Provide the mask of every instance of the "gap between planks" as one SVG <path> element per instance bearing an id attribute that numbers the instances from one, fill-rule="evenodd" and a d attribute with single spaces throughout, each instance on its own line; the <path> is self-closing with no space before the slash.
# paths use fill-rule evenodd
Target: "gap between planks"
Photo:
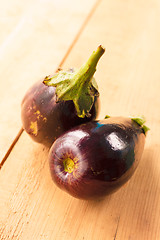
<path id="1" fill-rule="evenodd" d="M 81 34 L 84 30 L 89 21 L 93 15 L 95 11 L 99 4 L 100 4 L 101 0 L 97 0 L 93 6 L 91 10 L 85 19 L 76 35 L 68 49 L 64 55 L 64 56 L 61 61 L 56 71 L 58 71 L 58 69 L 62 67 L 62 66 L 66 60 L 71 51 L 78 40 Z M 2 160 L 0 164 L 0 171 L 6 161 L 11 152 L 15 145 L 18 141 L 20 137 L 24 130 L 21 126 L 21 128 L 9 148 Z"/>
<path id="2" fill-rule="evenodd" d="M 0 171 L 2 167 L 6 161 L 12 150 L 20 137 L 23 132 L 23 128 L 21 128 L 18 133 L 14 140 L 13 141 L 5 155 L 2 160 L 0 164 Z"/>

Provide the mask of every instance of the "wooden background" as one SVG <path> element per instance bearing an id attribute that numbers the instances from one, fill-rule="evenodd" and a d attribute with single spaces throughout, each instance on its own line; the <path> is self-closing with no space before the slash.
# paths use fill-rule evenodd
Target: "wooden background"
<path id="1" fill-rule="evenodd" d="M 160 128 L 160 0 L 79 0 L 75 1 L 71 0 L 12 0 L 4 1 L 0 0 L 0 134 L 0 160 L 1 164 L 0 175 L 0 239 L 29 240 L 156 240 L 160 240 L 160 144 L 159 140 Z M 105 53 L 100 60 L 95 76 L 98 82 L 101 99 L 101 107 L 99 118 L 103 118 L 107 114 L 114 116 L 119 115 L 127 116 L 134 115 L 146 115 L 147 124 L 150 128 L 147 138 L 144 153 L 137 171 L 129 182 L 117 192 L 101 201 L 84 201 L 75 199 L 59 189 L 53 184 L 50 176 L 47 157 L 48 149 L 32 141 L 28 135 L 21 129 L 20 108 L 21 101 L 26 91 L 33 83 L 47 75 L 54 73 L 59 66 L 64 68 L 73 67 L 79 67 L 101 43 L 106 49 Z"/>

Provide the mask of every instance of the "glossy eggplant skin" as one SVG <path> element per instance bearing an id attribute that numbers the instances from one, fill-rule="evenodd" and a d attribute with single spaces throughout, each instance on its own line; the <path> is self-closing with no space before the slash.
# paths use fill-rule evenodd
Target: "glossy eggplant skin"
<path id="1" fill-rule="evenodd" d="M 72 101 L 61 101 L 57 102 L 56 96 L 55 92 L 56 88 L 51 86 L 49 87 L 45 85 L 41 80 L 32 86 L 27 92 L 24 97 L 21 104 L 21 114 L 22 124 L 24 129 L 31 137 L 35 141 L 43 144 L 50 147 L 57 138 L 62 134 L 68 130 L 78 125 L 94 119 L 97 117 L 99 105 L 99 100 L 97 96 L 95 99 L 95 101 L 90 112 L 90 117 L 81 118 L 77 116 L 76 112 L 75 107 Z"/>
<path id="2" fill-rule="evenodd" d="M 131 178 L 139 162 L 144 148 L 145 140 L 145 135 L 142 128 L 136 123 L 129 118 L 115 117 L 116 118 L 111 118 L 100 121 L 93 121 L 79 126 L 72 129 L 57 139 L 50 149 L 49 158 L 49 162 L 52 179 L 57 185 L 59 187 L 67 192 L 74 197 L 82 199 L 92 199 L 101 198 L 106 195 L 113 193 Z M 73 163 L 69 172 L 64 169 L 64 163 L 67 159 L 72 159 L 68 161 Z"/>

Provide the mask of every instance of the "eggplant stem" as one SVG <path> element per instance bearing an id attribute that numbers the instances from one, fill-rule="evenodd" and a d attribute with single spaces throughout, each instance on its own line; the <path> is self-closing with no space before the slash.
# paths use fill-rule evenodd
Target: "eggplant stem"
<path id="1" fill-rule="evenodd" d="M 105 50 L 101 45 L 96 49 L 98 50 L 94 51 L 93 52 L 85 64 L 80 67 L 74 74 L 73 78 L 76 84 L 78 81 L 78 85 L 86 83 L 87 81 L 89 82 L 94 74 L 96 70 L 96 66 L 100 58 L 103 54 Z"/>
<path id="2" fill-rule="evenodd" d="M 132 117 L 131 120 L 132 120 L 138 124 L 138 125 L 142 127 L 143 130 L 145 135 L 146 135 L 147 131 L 151 129 L 145 125 L 143 124 L 147 121 L 146 120 L 144 116 L 140 117 Z"/>

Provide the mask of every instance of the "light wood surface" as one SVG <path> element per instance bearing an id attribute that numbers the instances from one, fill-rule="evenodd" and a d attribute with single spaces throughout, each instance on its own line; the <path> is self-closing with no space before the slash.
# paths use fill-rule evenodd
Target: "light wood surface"
<path id="1" fill-rule="evenodd" d="M 0 239 L 26 240 L 30 239 L 37 240 L 114 240 L 160 240 L 160 145 L 159 141 L 160 125 L 160 50 L 159 46 L 160 38 L 160 0 L 139 0 L 131 1 L 115 0 L 87 1 L 59 0 L 19 1 L 13 0 L 11 1 L 0 1 L 0 66 L 1 83 L 0 94 L 0 107 L 1 111 L 0 124 L 0 160 L 2 164 L 0 172 Z M 21 101 L 26 90 L 36 81 L 55 71 L 60 65 L 65 69 L 72 66 L 79 67 L 101 43 L 107 50 L 99 62 L 95 76 L 98 82 L 101 100 L 101 106 L 99 118 L 103 118 L 106 114 L 114 116 L 119 115 L 127 116 L 134 115 L 145 115 L 150 130 L 147 136 L 145 148 L 141 161 L 135 174 L 127 184 L 114 194 L 107 197 L 102 201 L 84 201 L 75 199 L 56 187 L 51 180 L 48 164 L 48 149 L 32 141 L 26 133 L 21 130 L 20 107 Z"/>

